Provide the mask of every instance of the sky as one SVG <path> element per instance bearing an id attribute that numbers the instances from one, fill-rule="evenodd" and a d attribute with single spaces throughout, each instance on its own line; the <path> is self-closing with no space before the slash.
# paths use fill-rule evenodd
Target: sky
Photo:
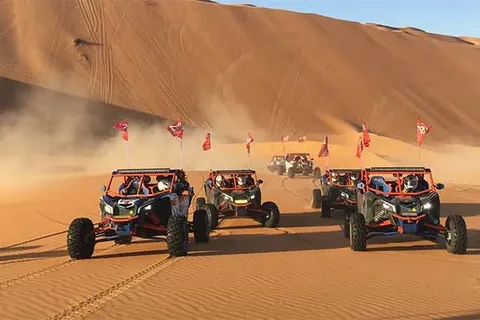
<path id="1" fill-rule="evenodd" d="M 216 2 L 226 4 L 252 4 L 259 7 L 274 8 L 309 13 L 315 13 L 330 17 L 363 23 L 375 23 L 398 27 L 408 26 L 418 28 L 428 32 L 456 36 L 465 36 L 480 37 L 480 0 L 242 0 L 213 0 Z"/>

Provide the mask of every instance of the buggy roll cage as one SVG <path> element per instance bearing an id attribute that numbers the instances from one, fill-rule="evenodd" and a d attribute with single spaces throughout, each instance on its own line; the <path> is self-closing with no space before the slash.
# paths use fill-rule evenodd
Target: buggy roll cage
<path id="1" fill-rule="evenodd" d="M 259 184 L 263 183 L 263 180 L 257 178 L 255 170 L 243 169 L 236 170 L 216 170 L 210 171 L 208 179 L 214 182 L 216 177 L 220 175 L 224 176 L 229 175 L 232 177 L 224 180 L 233 180 L 233 187 L 228 187 L 220 188 L 218 187 L 219 190 L 227 191 L 236 190 L 247 190 Z M 253 181 L 250 186 L 244 187 L 238 187 L 237 182 L 236 176 L 245 176 L 246 178 L 250 177 Z"/>
<path id="2" fill-rule="evenodd" d="M 372 192 L 384 196 L 414 197 L 423 194 L 433 192 L 444 188 L 443 184 L 435 184 L 430 168 L 420 167 L 372 167 L 368 168 L 362 169 L 361 174 L 361 180 L 357 186 L 359 189 L 363 189 L 363 191 Z M 404 176 L 412 175 L 410 174 L 416 175 L 420 181 L 423 180 L 429 184 L 427 189 L 417 192 L 401 192 L 400 188 L 404 181 Z M 370 184 L 373 177 L 386 175 L 388 174 L 392 175 L 397 179 L 384 182 L 394 191 L 386 192 L 373 188 Z M 428 177 L 428 182 L 425 178 L 426 174 Z"/>
<path id="3" fill-rule="evenodd" d="M 333 185 L 342 188 L 352 189 L 356 188 L 356 184 L 351 180 L 351 176 L 352 174 L 356 174 L 358 178 L 356 179 L 359 179 L 361 174 L 361 169 L 327 169 L 325 172 L 325 176 L 327 177 L 329 185 Z M 332 173 L 342 174 L 346 174 L 347 176 L 347 184 L 334 183 L 332 180 Z"/>
<path id="4" fill-rule="evenodd" d="M 109 182 L 107 187 L 103 186 L 102 189 L 107 196 L 118 198 L 152 198 L 162 194 L 173 192 L 174 185 L 177 180 L 180 169 L 160 168 L 147 168 L 143 169 L 118 169 L 112 172 Z M 130 187 L 134 177 L 139 179 L 139 187 L 136 194 L 130 195 L 125 195 L 111 189 L 113 180 L 119 177 L 123 177 L 123 181 L 125 185 L 124 188 Z M 161 176 L 169 180 L 169 188 L 158 192 L 153 192 L 153 188 L 157 185 L 157 181 L 153 182 L 152 177 L 157 177 Z M 148 194 L 143 194 L 142 190 L 142 186 L 148 189 Z"/>

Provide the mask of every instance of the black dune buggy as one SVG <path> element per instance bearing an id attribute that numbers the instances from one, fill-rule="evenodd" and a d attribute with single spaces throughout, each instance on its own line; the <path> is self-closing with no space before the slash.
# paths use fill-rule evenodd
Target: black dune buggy
<path id="1" fill-rule="evenodd" d="M 275 172 L 279 175 L 283 175 L 284 174 L 286 169 L 285 166 L 285 156 L 281 155 L 273 155 L 271 159 L 269 165 L 268 163 L 267 169 L 271 172 Z"/>
<path id="2" fill-rule="evenodd" d="M 321 178 L 321 171 L 319 167 L 313 167 L 313 160 L 309 153 L 288 153 L 285 157 L 285 171 L 289 178 L 294 178 L 296 174 L 301 174 L 304 176 L 314 175 L 313 176 L 318 179 Z"/>
<path id="3" fill-rule="evenodd" d="M 312 208 L 317 209 L 321 208 L 321 217 L 330 218 L 332 210 L 343 210 L 346 214 L 352 212 L 356 206 L 357 199 L 356 192 L 356 185 L 361 173 L 361 169 L 327 169 L 320 179 L 321 183 L 321 188 L 313 188 L 313 195 Z"/>
<path id="4" fill-rule="evenodd" d="M 210 218 L 207 211 L 200 209 L 195 211 L 193 215 L 193 222 L 187 222 L 188 212 L 194 192 L 193 188 L 189 184 L 185 172 L 179 169 L 158 168 L 150 169 L 119 169 L 112 172 L 108 186 L 102 186 L 103 195 L 99 199 L 100 215 L 100 221 L 97 226 L 88 218 L 77 218 L 73 220 L 68 229 L 67 244 L 70 257 L 74 259 L 84 259 L 89 258 L 93 255 L 95 244 L 99 242 L 110 241 L 120 244 L 126 244 L 131 242 L 133 236 L 143 238 L 152 238 L 160 235 L 166 240 L 169 256 L 185 256 L 188 252 L 188 233 L 193 232 L 195 241 L 200 243 L 209 241 L 210 227 Z"/>
<path id="5" fill-rule="evenodd" d="M 273 202 L 269 201 L 262 203 L 262 198 L 260 186 L 264 180 L 258 179 L 254 170 L 218 170 L 210 172 L 204 184 L 206 198 L 197 198 L 197 210 L 204 209 L 209 211 L 212 217 L 211 229 L 216 228 L 220 218 L 232 216 L 248 216 L 261 223 L 262 226 L 274 228 L 278 226 L 280 221 L 280 214 L 278 206 Z"/>
<path id="6" fill-rule="evenodd" d="M 448 216 L 445 225 L 440 225 L 440 199 L 437 190 L 441 190 L 445 187 L 442 183 L 435 184 L 433 178 L 431 169 L 422 167 L 375 167 L 363 169 L 357 186 L 357 210 L 346 218 L 349 228 L 350 248 L 355 251 L 362 251 L 366 250 L 368 238 L 379 236 L 389 236 L 407 234 L 419 236 L 427 239 L 445 242 L 447 251 L 454 254 L 464 254 L 467 250 L 467 229 L 465 221 L 461 215 L 453 214 Z"/>

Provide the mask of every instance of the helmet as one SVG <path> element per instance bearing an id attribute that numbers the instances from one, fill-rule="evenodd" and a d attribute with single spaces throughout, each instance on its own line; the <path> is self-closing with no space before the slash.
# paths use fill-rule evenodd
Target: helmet
<path id="1" fill-rule="evenodd" d="M 339 182 L 344 185 L 348 184 L 347 183 L 347 175 L 345 173 L 341 173 L 339 176 Z"/>
<path id="2" fill-rule="evenodd" d="M 370 183 L 373 188 L 380 191 L 386 192 L 390 192 L 391 190 L 390 186 L 387 185 L 383 177 L 381 176 L 375 176 L 371 178 L 371 182 Z"/>
<path id="3" fill-rule="evenodd" d="M 223 187 L 225 183 L 225 178 L 221 175 L 219 175 L 215 177 L 215 184 L 219 187 Z"/>
<path id="4" fill-rule="evenodd" d="M 350 180 L 354 182 L 357 180 L 358 180 L 358 176 L 355 174 L 351 174 L 350 176 Z"/>
<path id="5" fill-rule="evenodd" d="M 161 179 L 157 184 L 158 189 L 160 192 L 168 190 L 170 187 L 170 182 L 166 179 Z"/>
<path id="6" fill-rule="evenodd" d="M 331 173 L 332 181 L 333 183 L 337 183 L 339 179 L 338 173 L 334 172 Z"/>
<path id="7" fill-rule="evenodd" d="M 246 183 L 246 177 L 244 176 L 238 176 L 237 179 L 237 184 L 239 187 L 243 187 Z"/>
<path id="8" fill-rule="evenodd" d="M 412 174 L 404 178 L 404 187 L 406 191 L 412 191 L 416 189 L 418 185 L 419 180 L 418 177 Z"/>

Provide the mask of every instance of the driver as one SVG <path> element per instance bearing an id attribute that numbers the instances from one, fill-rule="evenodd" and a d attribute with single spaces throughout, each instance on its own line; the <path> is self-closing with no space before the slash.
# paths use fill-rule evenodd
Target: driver
<path id="1" fill-rule="evenodd" d="M 148 190 L 143 184 L 140 186 L 140 178 L 138 177 L 129 177 L 124 184 L 121 185 L 119 189 L 120 189 L 120 193 L 124 195 L 134 195 L 138 194 L 140 187 L 141 187 L 141 190 L 144 195 L 148 195 L 149 191 Z"/>
<path id="2" fill-rule="evenodd" d="M 407 193 L 416 192 L 418 187 L 419 182 L 419 178 L 415 175 L 411 174 L 404 178 L 402 192 Z"/>
<path id="3" fill-rule="evenodd" d="M 237 176 L 237 185 L 239 188 L 243 188 L 246 187 L 246 177 L 244 176 Z"/>
<path id="4" fill-rule="evenodd" d="M 226 184 L 225 179 L 225 177 L 221 175 L 219 175 L 215 177 L 215 185 L 219 188 L 224 188 Z"/>

